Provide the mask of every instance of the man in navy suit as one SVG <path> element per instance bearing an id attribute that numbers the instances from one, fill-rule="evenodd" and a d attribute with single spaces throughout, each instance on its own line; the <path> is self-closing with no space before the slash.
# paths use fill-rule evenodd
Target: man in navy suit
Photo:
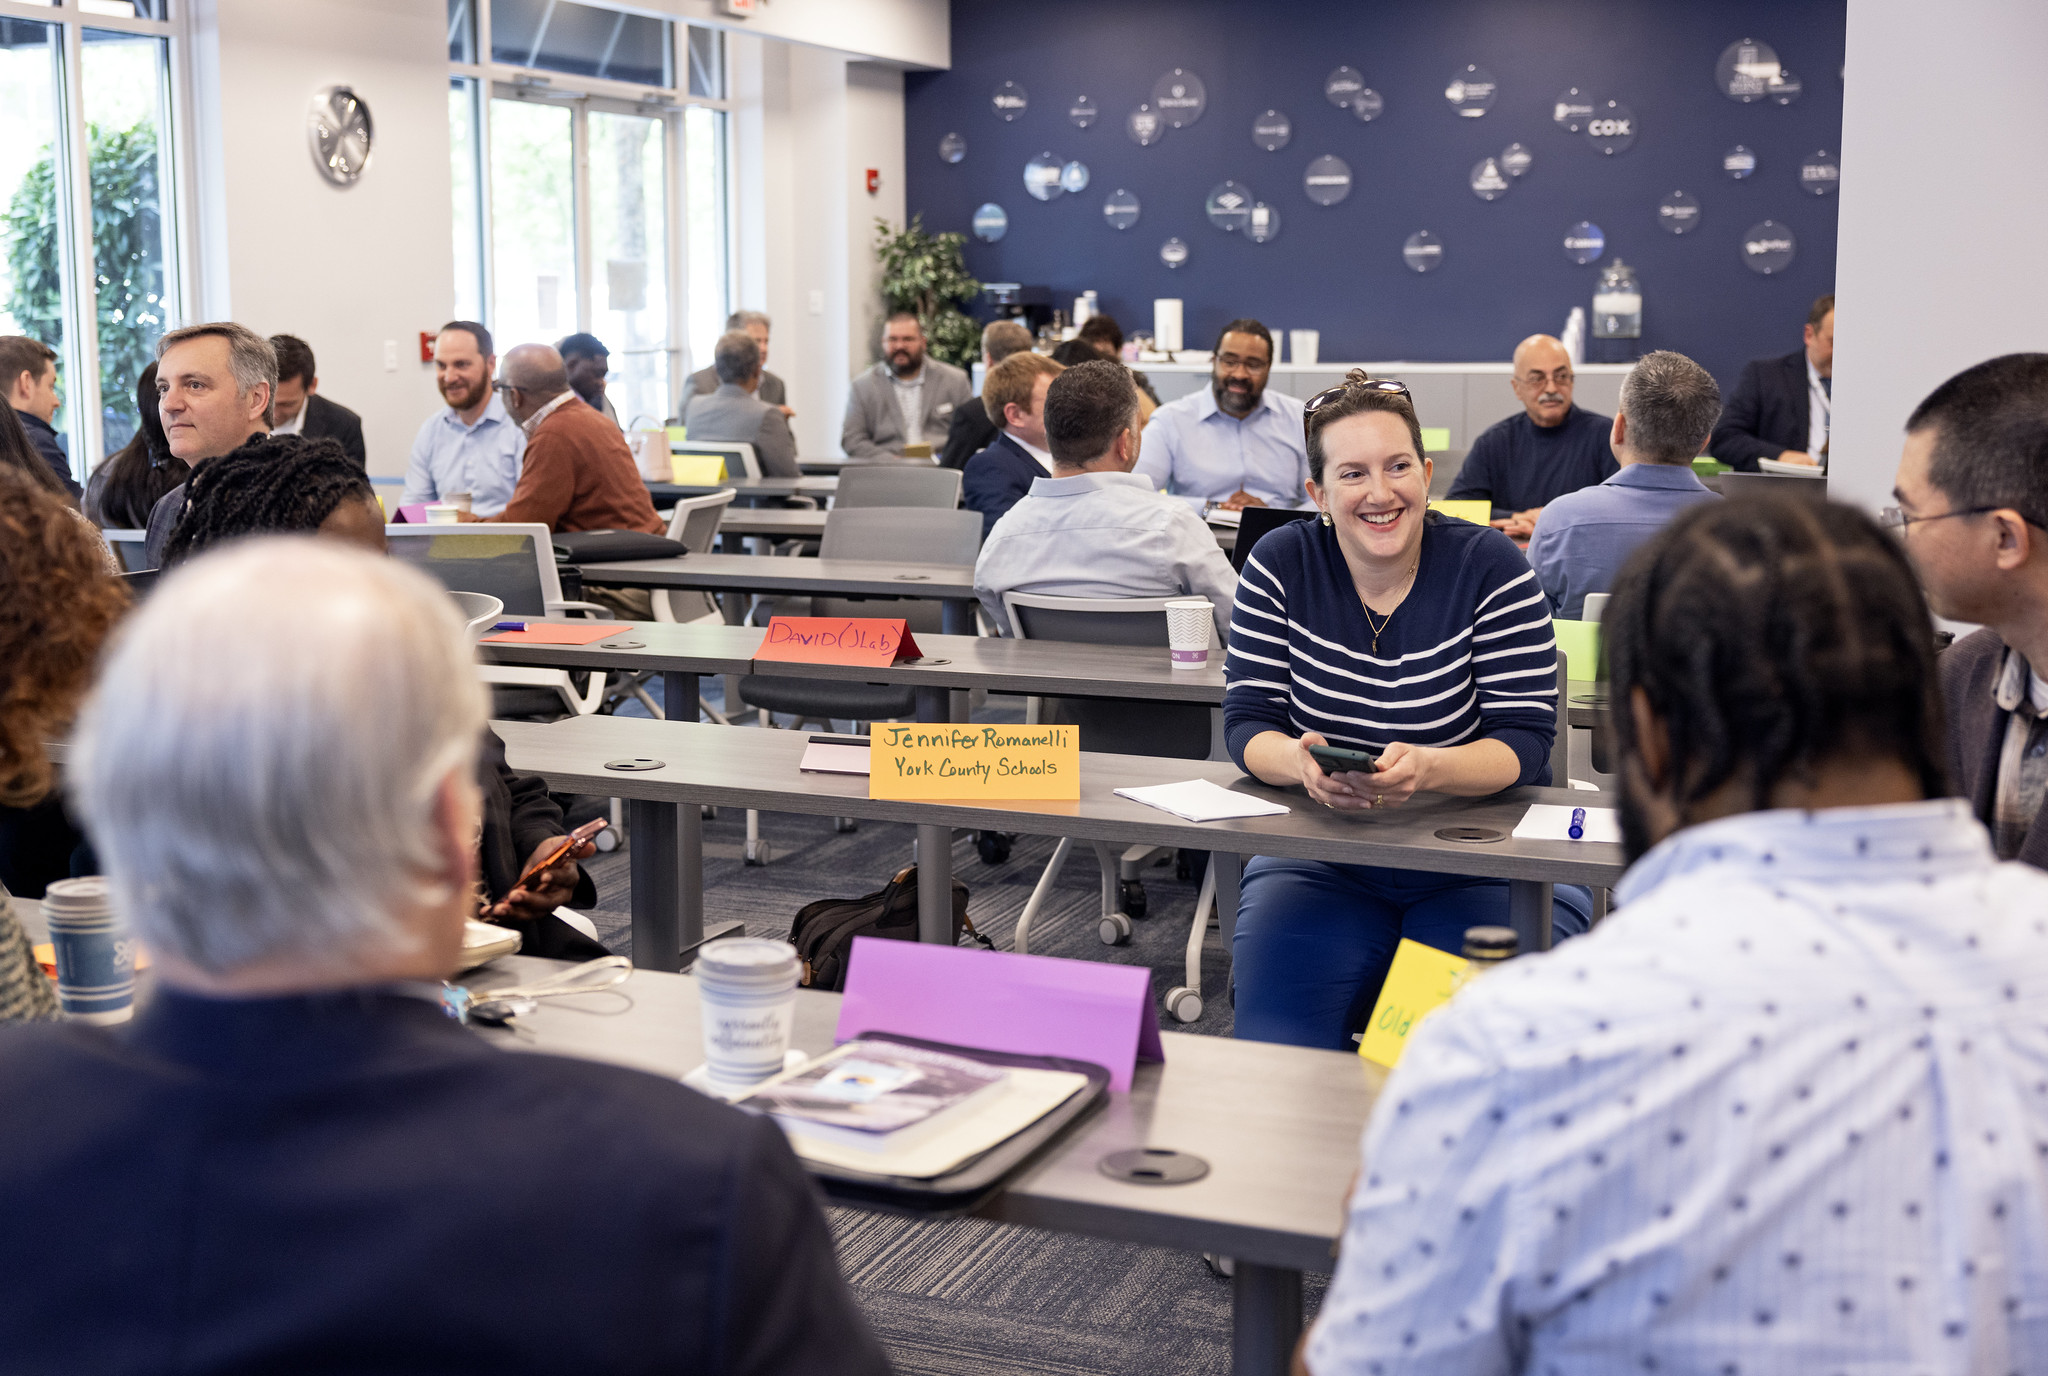
<path id="1" fill-rule="evenodd" d="M 127 1025 L 39 1024 L 0 1028 L 0 1172 L 8 1223 L 0 1232 L 0 1367 L 25 1372 L 713 1373 L 881 1376 L 888 1364 L 843 1284 L 817 1198 L 777 1128 L 662 1077 L 609 1064 L 508 1050 L 443 1015 L 440 982 L 459 968 L 480 811 L 474 768 L 487 705 L 455 607 L 417 570 L 324 540 L 267 536 L 208 554 L 169 574 L 130 622 L 75 736 L 69 769 L 126 931 L 150 950 L 154 991 Z"/>
<path id="2" fill-rule="evenodd" d="M 1044 424 L 1044 402 L 1049 383 L 1064 370 L 1060 364 L 1028 350 L 1008 357 L 988 372 L 980 399 L 991 419 L 999 422 L 1002 429 L 991 444 L 968 460 L 963 475 L 963 505 L 982 514 L 984 540 L 1002 516 L 1028 493 L 1035 479 L 1051 475 L 1054 462 L 1047 446 Z"/>
<path id="3" fill-rule="evenodd" d="M 1782 357 L 1753 360 L 1747 364 L 1708 443 L 1708 452 L 1715 458 L 1740 471 L 1756 472 L 1760 458 L 1823 467 L 1830 424 L 1835 297 L 1830 293 L 1815 300 L 1810 310 L 1802 348 Z"/>

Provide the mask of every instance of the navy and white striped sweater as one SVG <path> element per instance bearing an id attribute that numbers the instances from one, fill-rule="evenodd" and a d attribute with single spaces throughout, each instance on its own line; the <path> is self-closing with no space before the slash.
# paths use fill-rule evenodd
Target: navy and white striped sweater
<path id="1" fill-rule="evenodd" d="M 1556 648 L 1547 601 L 1522 553 L 1498 530 L 1432 514 L 1426 519 L 1415 585 L 1380 633 L 1378 650 L 1333 530 L 1314 520 L 1289 523 L 1262 538 L 1241 573 L 1226 663 L 1225 729 L 1231 757 L 1243 768 L 1246 743 L 1262 731 L 1320 732 L 1333 743 L 1381 750 L 1396 740 L 1424 746 L 1453 746 L 1488 737 L 1510 745 L 1521 762 L 1520 784 L 1547 783 L 1558 706 Z"/>

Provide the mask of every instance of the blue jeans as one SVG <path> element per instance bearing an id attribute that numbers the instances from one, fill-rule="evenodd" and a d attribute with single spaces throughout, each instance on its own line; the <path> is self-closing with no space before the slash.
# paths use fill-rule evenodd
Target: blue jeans
<path id="1" fill-rule="evenodd" d="M 1504 880 L 1256 856 L 1245 867 L 1233 947 L 1235 1034 L 1237 1038 L 1346 1050 L 1371 1013 L 1401 937 L 1449 952 L 1460 952 L 1468 927 L 1509 924 L 1509 884 Z M 1553 941 L 1581 933 L 1591 924 L 1591 894 L 1585 887 L 1557 885 L 1553 893 Z"/>

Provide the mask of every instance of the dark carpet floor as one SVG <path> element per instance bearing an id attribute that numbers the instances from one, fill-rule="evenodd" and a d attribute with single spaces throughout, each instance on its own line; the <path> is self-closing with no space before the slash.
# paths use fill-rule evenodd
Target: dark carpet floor
<path id="1" fill-rule="evenodd" d="M 899 1372 L 922 1376 L 987 1376 L 995 1372 L 1040 1376 L 1206 1376 L 1229 1368 L 1230 1288 L 1193 1255 L 972 1220 L 919 1222 L 855 1211 L 832 1211 L 845 1272 Z M 830 819 L 763 814 L 760 831 L 771 847 L 768 865 L 743 865 L 744 813 L 728 809 L 706 822 L 706 920 L 744 922 L 749 936 L 786 936 L 796 911 L 811 900 L 871 893 L 911 858 L 914 827 L 864 822 L 852 833 L 834 833 Z M 1183 954 L 1197 892 L 1195 884 L 1176 880 L 1172 863 L 1144 871 L 1149 912 L 1125 947 L 1104 946 L 1096 933 L 1101 881 L 1092 851 L 1078 846 L 1033 930 L 1033 953 L 1149 966 L 1156 998 L 1183 981 Z M 1020 837 L 1004 865 L 984 866 L 964 831 L 954 843 L 954 872 L 970 886 L 969 917 L 1003 949 L 1008 949 L 1017 919 L 1054 846 L 1051 838 Z M 611 949 L 630 956 L 628 859 L 622 851 L 596 857 L 589 865 L 601 893 L 593 918 Z M 1223 954 L 1213 926 L 1204 943 L 1204 1015 L 1182 1030 L 1226 1037 L 1231 1031 Z M 1321 1296 L 1324 1277 L 1309 1276 L 1305 1287 L 1310 1315 Z"/>

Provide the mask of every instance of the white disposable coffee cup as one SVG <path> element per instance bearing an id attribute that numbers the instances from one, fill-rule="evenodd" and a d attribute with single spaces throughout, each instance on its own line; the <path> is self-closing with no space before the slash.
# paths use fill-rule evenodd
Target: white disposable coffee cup
<path id="1" fill-rule="evenodd" d="M 1208 599 L 1192 598 L 1170 601 L 1165 604 L 1172 666 L 1176 669 L 1202 669 L 1208 665 L 1212 635 L 1214 608 Z"/>
<path id="2" fill-rule="evenodd" d="M 457 524 L 460 508 L 450 501 L 426 504 L 427 524 Z"/>
<path id="3" fill-rule="evenodd" d="M 1315 365 L 1319 359 L 1319 331 L 1311 329 L 1289 330 L 1289 343 L 1290 361 L 1296 365 Z"/>
<path id="4" fill-rule="evenodd" d="M 454 507 L 461 512 L 468 513 L 473 512 L 473 494 L 466 492 L 446 493 L 443 498 L 444 503 Z"/>
<path id="5" fill-rule="evenodd" d="M 713 1089 L 729 1091 L 753 1086 L 783 1071 L 791 1036 L 800 963 L 795 947 L 779 940 L 738 938 L 715 941 L 700 948 L 694 967 L 700 998 L 706 1075 Z"/>
<path id="6" fill-rule="evenodd" d="M 114 909 L 107 880 L 99 876 L 51 882 L 40 905 L 53 944 L 58 972 L 58 994 L 61 1011 L 72 1020 L 101 1025 L 129 1020 L 133 1012 L 135 942 Z"/>

